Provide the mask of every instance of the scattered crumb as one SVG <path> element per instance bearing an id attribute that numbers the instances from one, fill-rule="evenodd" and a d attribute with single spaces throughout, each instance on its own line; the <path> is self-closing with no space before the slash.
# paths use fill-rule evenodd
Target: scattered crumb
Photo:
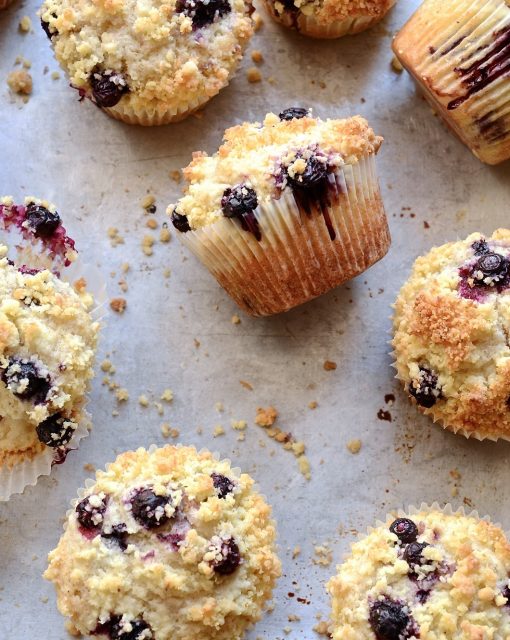
<path id="1" fill-rule="evenodd" d="M 116 392 L 116 397 L 118 402 L 126 402 L 129 398 L 129 394 L 127 389 L 123 388 L 119 388 Z"/>
<path id="2" fill-rule="evenodd" d="M 155 240 L 153 236 L 147 234 L 143 236 L 142 243 L 142 249 L 145 255 L 149 256 L 153 255 L 153 250 L 152 248 L 155 242 Z"/>
<path id="3" fill-rule="evenodd" d="M 216 425 L 214 428 L 213 433 L 213 437 L 217 437 L 225 434 L 225 432 L 224 428 L 220 425 Z"/>
<path id="4" fill-rule="evenodd" d="M 22 95 L 31 95 L 33 86 L 32 83 L 32 78 L 30 74 L 25 70 L 15 70 L 10 73 L 7 78 L 7 83 L 10 89 L 15 93 Z"/>
<path id="5" fill-rule="evenodd" d="M 403 67 L 401 63 L 397 57 L 393 56 L 391 63 L 392 70 L 396 72 L 396 73 L 400 73 L 403 71 Z"/>
<path id="6" fill-rule="evenodd" d="M 254 27 L 254 30 L 257 31 L 261 28 L 264 23 L 264 22 L 261 16 L 258 11 L 255 11 L 252 16 L 253 23 Z"/>
<path id="7" fill-rule="evenodd" d="M 361 450 L 362 444 L 361 440 L 357 439 L 352 439 L 354 440 L 350 440 L 347 444 L 347 449 L 353 454 L 357 454 Z"/>
<path id="8" fill-rule="evenodd" d="M 336 362 L 332 361 L 326 360 L 323 365 L 324 370 L 328 371 L 335 370 L 337 369 L 337 365 Z"/>
<path id="9" fill-rule="evenodd" d="M 149 401 L 146 395 L 143 394 L 139 396 L 138 400 L 139 404 L 143 407 L 147 407 L 149 405 Z"/>
<path id="10" fill-rule="evenodd" d="M 110 372 L 112 369 L 112 363 L 109 359 L 105 359 L 101 364 L 101 370 L 104 372 Z"/>
<path id="11" fill-rule="evenodd" d="M 301 551 L 301 547 L 299 546 L 295 546 L 292 552 L 292 559 L 294 559 L 300 555 Z"/>
<path id="12" fill-rule="evenodd" d="M 317 634 L 322 635 L 329 636 L 329 626 L 327 622 L 325 621 L 319 621 L 313 628 L 313 629 Z"/>
<path id="13" fill-rule="evenodd" d="M 288 617 L 288 621 L 291 622 L 299 622 L 301 619 L 298 615 L 294 614 L 289 614 Z"/>
<path id="14" fill-rule="evenodd" d="M 179 437 L 180 433 L 179 429 L 175 428 L 172 428 L 169 423 L 163 423 L 161 426 L 161 432 L 164 438 L 172 437 L 174 439 L 178 437 Z"/>
<path id="15" fill-rule="evenodd" d="M 171 234 L 165 222 L 160 232 L 159 238 L 160 242 L 167 243 L 169 242 L 171 238 Z"/>
<path id="16" fill-rule="evenodd" d="M 314 546 L 315 557 L 312 560 L 313 564 L 323 566 L 329 566 L 332 561 L 332 549 L 326 544 Z"/>
<path id="17" fill-rule="evenodd" d="M 173 401 L 173 393 L 171 389 L 167 388 L 163 392 L 160 398 L 161 400 L 169 403 Z"/>
<path id="18" fill-rule="evenodd" d="M 120 298 L 113 298 L 110 302 L 110 306 L 113 311 L 117 313 L 121 314 L 125 311 L 127 304 L 126 300 L 123 298 L 118 297 Z"/>
<path id="19" fill-rule="evenodd" d="M 253 62 L 258 64 L 263 62 L 263 55 L 261 51 L 259 50 L 254 50 L 251 54 L 251 58 Z"/>
<path id="20" fill-rule="evenodd" d="M 130 267 L 129 263 L 122 263 L 121 268 L 121 269 L 123 273 L 127 273 L 129 271 Z"/>
<path id="21" fill-rule="evenodd" d="M 234 314 L 231 319 L 232 324 L 239 324 L 241 323 L 241 319 L 238 315 Z"/>
<path id="22" fill-rule="evenodd" d="M 113 417 L 117 417 L 119 415 L 119 411 L 117 410 L 112 410 L 112 415 Z"/>
<path id="23" fill-rule="evenodd" d="M 57 71 L 53 71 L 51 74 L 52 81 L 53 80 L 59 80 L 61 76 L 59 72 Z"/>
<path id="24" fill-rule="evenodd" d="M 31 20 L 29 16 L 25 15 L 21 19 L 19 23 L 19 31 L 22 33 L 27 33 L 31 30 L 32 26 L 32 24 Z"/>
<path id="25" fill-rule="evenodd" d="M 152 217 L 147 219 L 146 226 L 151 229 L 157 229 L 159 225 L 158 224 L 157 220 L 154 218 Z"/>
<path id="26" fill-rule="evenodd" d="M 253 386 L 248 382 L 243 380 L 241 380 L 239 381 L 242 387 L 246 389 L 251 391 L 253 390 Z"/>
<path id="27" fill-rule="evenodd" d="M 150 194 L 148 194 L 142 199 L 140 203 L 141 207 L 147 211 L 149 213 L 153 213 L 156 211 L 155 202 L 156 200 L 154 196 Z"/>
<path id="28" fill-rule="evenodd" d="M 318 404 L 317 401 L 310 401 L 308 405 L 309 409 L 313 410 L 317 408 Z"/>
<path id="29" fill-rule="evenodd" d="M 163 416 L 164 412 L 163 406 L 161 403 L 157 402 L 155 402 L 154 405 L 158 413 L 158 415 Z"/>
<path id="30" fill-rule="evenodd" d="M 163 272 L 163 276 L 166 278 L 169 278 L 171 274 L 171 272 L 170 268 L 166 268 Z"/>
<path id="31" fill-rule="evenodd" d="M 182 175 L 180 170 L 173 170 L 169 172 L 169 177 L 177 183 L 180 183 L 182 179 Z"/>
<path id="32" fill-rule="evenodd" d="M 258 426 L 265 427 L 269 427 L 273 425 L 278 415 L 277 410 L 271 406 L 266 409 L 261 407 L 257 408 L 257 414 L 255 418 L 255 422 Z"/>
<path id="33" fill-rule="evenodd" d="M 224 411 L 224 406 L 222 402 L 216 402 L 214 406 L 215 410 L 220 413 Z"/>
<path id="34" fill-rule="evenodd" d="M 91 473 L 95 472 L 96 468 L 95 467 L 92 463 L 87 463 L 83 465 L 83 470 L 87 472 Z"/>
<path id="35" fill-rule="evenodd" d="M 306 456 L 305 455 L 301 455 L 298 459 L 298 466 L 300 471 L 305 478 L 305 479 L 310 480 L 311 476 L 310 468 L 310 464 Z"/>
<path id="36" fill-rule="evenodd" d="M 247 71 L 247 76 L 248 82 L 253 83 L 257 83 L 261 81 L 262 80 L 262 76 L 259 70 L 255 67 L 250 67 Z"/>
<path id="37" fill-rule="evenodd" d="M 237 420 L 231 420 L 231 425 L 234 430 L 238 430 L 241 431 L 245 430 L 247 426 L 247 422 L 245 420 L 241 420 L 235 421 Z"/>
<path id="38" fill-rule="evenodd" d="M 124 244 L 124 238 L 119 235 L 118 230 L 118 229 L 114 227 L 110 227 L 107 231 L 110 241 L 112 247 L 115 247 L 120 244 Z"/>

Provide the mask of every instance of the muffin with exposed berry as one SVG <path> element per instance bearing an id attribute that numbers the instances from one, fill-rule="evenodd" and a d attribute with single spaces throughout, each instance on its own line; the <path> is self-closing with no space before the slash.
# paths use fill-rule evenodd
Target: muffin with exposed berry
<path id="1" fill-rule="evenodd" d="M 312 117 L 307 109 L 295 107 L 285 110 L 280 115 L 268 114 L 263 123 L 246 123 L 226 130 L 222 147 L 212 157 L 199 151 L 183 173 L 188 183 L 184 196 L 167 209 L 183 243 L 195 253 L 242 309 L 254 316 L 269 315 L 285 311 L 320 295 L 361 273 L 385 255 L 390 245 L 390 238 L 375 167 L 375 156 L 382 142 L 362 117 L 325 121 Z"/>
<path id="2" fill-rule="evenodd" d="M 81 280 L 73 287 L 47 268 L 37 268 L 23 262 L 15 262 L 8 256 L 8 247 L 0 242 L 0 499 L 5 499 L 50 470 L 52 463 L 63 460 L 64 455 L 87 430 L 81 423 L 83 416 L 86 392 L 93 373 L 93 364 L 99 324 L 91 318 L 92 297 Z M 9 197 L 0 201 L 0 227 L 5 231 L 15 227 L 27 242 L 39 243 L 49 256 L 60 257 L 63 265 L 75 258 L 74 242 L 69 238 L 54 207 L 43 201 L 28 199 L 24 205 L 16 206 Z"/>
<path id="3" fill-rule="evenodd" d="M 114 0 L 110 2 L 97 2 L 93 0 L 45 0 L 40 12 L 42 26 L 52 44 L 57 60 L 70 77 L 72 86 L 114 118 L 131 124 L 158 125 L 181 120 L 202 106 L 228 84 L 239 63 L 252 33 L 251 0 L 152 0 L 142 3 L 131 0 Z"/>
<path id="4" fill-rule="evenodd" d="M 265 0 L 266 7 L 271 16 L 278 22 L 307 36 L 327 39 L 336 38 L 346 35 L 359 33 L 368 29 L 383 19 L 397 0 Z"/>
<path id="5" fill-rule="evenodd" d="M 446 640 L 505 639 L 510 637 L 510 546 L 504 532 L 498 527 L 473 515 L 467 516 L 461 511 L 453 513 L 449 510 L 429 509 L 424 506 L 418 511 L 395 518 L 391 517 L 385 523 L 369 531 L 368 535 L 353 545 L 350 553 L 328 585 L 332 601 L 332 620 L 331 627 L 333 640 Z"/>
<path id="6" fill-rule="evenodd" d="M 414 79 L 435 111 L 480 160 L 489 164 L 497 164 L 510 158 L 510 3 L 506 0 L 445 0 L 425 0 L 394 40 L 393 47 L 395 54 Z"/>
<path id="7" fill-rule="evenodd" d="M 56 549 L 51 552 L 45 577 L 55 583 L 60 611 L 82 635 L 114 640 L 238 640 L 260 616 L 264 602 L 270 597 L 281 566 L 275 552 L 275 530 L 270 507 L 254 489 L 252 479 L 206 451 L 182 446 L 166 446 L 162 448 L 123 453 L 82 492 L 68 515 L 65 531 Z"/>
<path id="8" fill-rule="evenodd" d="M 500 228 L 490 238 L 476 232 L 463 241 L 452 242 L 434 249 L 416 260 L 410 277 L 401 290 L 395 304 L 393 344 L 398 377 L 419 409 L 452 431 L 482 439 L 510 438 L 510 251 L 510 231 Z"/>

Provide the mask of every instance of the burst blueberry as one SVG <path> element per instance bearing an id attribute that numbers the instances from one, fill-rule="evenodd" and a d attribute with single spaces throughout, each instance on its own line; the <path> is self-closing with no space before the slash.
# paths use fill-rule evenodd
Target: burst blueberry
<path id="1" fill-rule="evenodd" d="M 426 560 L 423 555 L 423 550 L 429 546 L 428 543 L 421 543 L 416 541 L 410 543 L 406 546 L 404 550 L 403 555 L 404 560 L 408 563 L 409 567 L 413 570 L 418 566 L 420 566 L 426 562 Z"/>
<path id="2" fill-rule="evenodd" d="M 98 106 L 107 108 L 115 106 L 129 89 L 125 78 L 122 74 L 111 71 L 95 71 L 90 75 L 89 82 L 92 90 L 92 94 L 95 102 Z"/>
<path id="3" fill-rule="evenodd" d="M 378 640 L 404 640 L 410 637 L 414 625 L 407 606 L 399 602 L 386 598 L 383 600 L 378 600 L 370 604 L 369 619 L 370 625 Z"/>
<path id="4" fill-rule="evenodd" d="M 234 538 L 231 537 L 221 541 L 220 551 L 221 557 L 217 558 L 213 563 L 213 570 L 220 575 L 230 575 L 238 568 L 241 562 L 241 557 L 239 548 Z"/>
<path id="5" fill-rule="evenodd" d="M 179 231 L 183 233 L 187 232 L 191 230 L 187 216 L 182 214 L 178 213 L 176 209 L 174 209 L 171 215 L 171 221 L 174 227 Z"/>
<path id="6" fill-rule="evenodd" d="M 239 184 L 231 188 L 228 188 L 224 191 L 221 202 L 223 214 L 228 218 L 241 217 L 254 211 L 258 205 L 258 199 L 255 190 L 243 184 Z"/>
<path id="7" fill-rule="evenodd" d="M 419 381 L 411 381 L 408 388 L 409 392 L 416 400 L 419 405 L 425 408 L 430 408 L 435 405 L 438 400 L 442 397 L 442 393 L 438 383 L 438 376 L 428 368 L 420 366 L 419 369 Z"/>
<path id="8" fill-rule="evenodd" d="M 481 239 L 476 241 L 471 245 L 475 255 L 482 255 L 490 252 L 489 246 L 488 245 L 485 239 Z"/>
<path id="9" fill-rule="evenodd" d="M 484 281 L 485 278 L 495 278 L 499 279 L 504 277 L 507 273 L 508 269 L 508 260 L 500 254 L 493 252 L 484 253 L 478 260 L 474 268 L 475 280 L 479 280 Z M 481 272 L 482 278 L 479 278 L 477 272 Z"/>
<path id="10" fill-rule="evenodd" d="M 327 180 L 328 172 L 327 164 L 313 154 L 306 161 L 305 169 L 300 173 L 294 173 L 294 171 L 292 176 L 287 170 L 287 179 L 292 188 L 300 190 L 313 190 L 319 188 L 324 185 Z"/>
<path id="11" fill-rule="evenodd" d="M 51 386 L 49 381 L 49 377 L 40 375 L 38 368 L 32 361 L 25 359 L 13 357 L 9 359 L 9 363 L 6 369 L 3 369 L 1 376 L 3 381 L 13 394 L 23 400 L 36 399 L 40 402 L 45 400 Z"/>
<path id="12" fill-rule="evenodd" d="M 145 488 L 138 491 L 132 499 L 131 502 L 133 516 L 138 523 L 148 529 L 152 529 L 161 526 L 170 520 L 165 509 L 170 502 L 170 498 L 166 496 L 156 495 L 153 490 L 149 488 Z"/>
<path id="13" fill-rule="evenodd" d="M 139 619 L 132 620 L 127 623 L 125 619 L 117 617 L 112 621 L 109 632 L 112 640 L 150 640 L 153 636 L 150 625 L 143 620 Z"/>
<path id="14" fill-rule="evenodd" d="M 223 475 L 213 472 L 211 476 L 216 493 L 219 498 L 223 499 L 234 490 L 234 483 L 227 477 Z"/>
<path id="15" fill-rule="evenodd" d="M 401 542 L 406 543 L 414 542 L 417 538 L 418 534 L 418 529 L 415 523 L 411 519 L 405 518 L 398 518 L 390 525 L 389 530 L 397 536 Z"/>
<path id="16" fill-rule="evenodd" d="M 210 25 L 223 16 L 231 12 L 231 6 L 229 0 L 177 0 L 176 9 L 176 13 L 183 13 L 191 19 L 194 30 Z"/>
<path id="17" fill-rule="evenodd" d="M 289 121 L 295 119 L 300 119 L 309 116 L 309 110 L 305 108 L 297 107 L 291 107 L 280 112 L 279 117 L 281 121 Z"/>
<path id="18" fill-rule="evenodd" d="M 101 536 L 102 540 L 106 543 L 112 543 L 115 545 L 123 552 L 127 549 L 128 543 L 128 535 L 127 528 L 125 524 L 114 524 L 108 532 L 104 531 L 101 532 Z"/>
<path id="19" fill-rule="evenodd" d="M 67 445 L 72 438 L 76 425 L 66 418 L 61 413 L 57 413 L 50 416 L 36 427 L 36 432 L 40 441 L 47 446 L 54 448 L 61 447 Z"/>
<path id="20" fill-rule="evenodd" d="M 77 519 L 80 525 L 85 529 L 89 530 L 100 529 L 102 525 L 108 501 L 107 496 L 103 495 L 93 494 L 86 497 L 78 503 L 75 510 L 77 515 Z"/>
<path id="21" fill-rule="evenodd" d="M 41 205 L 31 203 L 26 206 L 25 217 L 29 225 L 33 229 L 35 237 L 46 238 L 50 238 L 54 233 L 61 223 L 61 218 L 57 212 L 53 212 Z"/>

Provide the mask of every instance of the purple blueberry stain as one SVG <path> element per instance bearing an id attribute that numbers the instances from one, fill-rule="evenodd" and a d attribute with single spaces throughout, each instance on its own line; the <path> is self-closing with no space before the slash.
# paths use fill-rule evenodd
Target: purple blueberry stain
<path id="1" fill-rule="evenodd" d="M 122 523 L 112 525 L 108 530 L 102 529 L 101 536 L 103 542 L 113 549 L 117 548 L 123 552 L 127 549 L 129 536 L 126 525 Z"/>
<path id="2" fill-rule="evenodd" d="M 216 491 L 216 495 L 221 499 L 223 499 L 234 490 L 235 485 L 229 478 L 223 475 L 213 472 L 211 475 L 213 482 L 214 487 Z"/>
<path id="3" fill-rule="evenodd" d="M 218 553 L 216 559 L 213 561 L 212 566 L 215 573 L 225 576 L 234 573 L 241 563 L 241 556 L 239 548 L 233 537 L 222 539 L 218 549 Z"/>
<path id="4" fill-rule="evenodd" d="M 187 533 L 192 528 L 189 522 L 186 518 L 181 518 L 174 522 L 169 532 L 157 534 L 157 538 L 163 543 L 168 545 L 174 552 L 178 551 L 181 544 L 185 541 Z"/>
<path id="5" fill-rule="evenodd" d="M 398 537 L 399 541 L 403 543 L 410 543 L 416 541 L 418 534 L 418 528 L 416 524 L 411 519 L 407 518 L 399 518 L 392 522 L 389 528 L 390 532 L 394 534 Z"/>
<path id="6" fill-rule="evenodd" d="M 420 366 L 418 379 L 411 381 L 408 387 L 408 391 L 415 399 L 418 405 L 426 408 L 430 408 L 434 406 L 438 400 L 442 398 L 442 391 L 439 385 L 437 374 L 427 367 Z"/>
<path id="7" fill-rule="evenodd" d="M 55 211 L 51 211 L 46 207 L 31 202 L 26 208 L 25 215 L 29 225 L 33 230 L 35 237 L 47 239 L 51 238 L 61 223 L 60 215 Z"/>
<path id="8" fill-rule="evenodd" d="M 176 13 L 182 13 L 191 19 L 194 30 L 200 29 L 209 25 L 231 12 L 232 9 L 229 0 L 177 0 L 176 9 Z"/>
<path id="9" fill-rule="evenodd" d="M 108 108 L 113 107 L 118 104 L 123 95 L 127 93 L 129 89 L 126 79 L 123 74 L 109 70 L 105 71 L 95 70 L 90 74 L 89 82 L 91 87 L 93 100 L 100 107 L 104 107 Z"/>
<path id="10" fill-rule="evenodd" d="M 37 403 L 44 402 L 51 387 L 49 375 L 42 375 L 36 364 L 30 360 L 23 358 L 11 357 L 6 368 L 2 369 L 1 378 L 4 383 L 15 396 L 22 400 L 32 400 Z"/>
<path id="11" fill-rule="evenodd" d="M 36 432 L 40 441 L 47 446 L 53 448 L 62 447 L 68 444 L 72 438 L 77 425 L 71 421 L 59 412 L 50 416 L 42 422 L 36 428 Z"/>
<path id="12" fill-rule="evenodd" d="M 258 200 L 257 195 L 254 189 L 244 184 L 239 184 L 225 189 L 221 201 L 221 208 L 225 217 L 238 220 L 244 230 L 252 233 L 259 242 L 262 237 L 260 229 L 255 213 L 254 213 L 258 206 Z"/>
<path id="13" fill-rule="evenodd" d="M 80 526 L 88 531 L 95 530 L 99 531 L 103 525 L 104 517 L 108 502 L 108 497 L 104 494 L 91 494 L 80 501 L 75 508 L 77 520 Z"/>
<path id="14" fill-rule="evenodd" d="M 419 630 L 417 625 L 412 616 L 409 606 L 403 602 L 384 597 L 369 603 L 369 623 L 377 639 L 378 640 L 405 640 L 411 637 L 419 638 Z"/>
<path id="15" fill-rule="evenodd" d="M 166 496 L 156 495 L 151 488 L 145 488 L 137 491 L 131 500 L 131 509 L 134 519 L 141 525 L 148 529 L 153 529 L 161 526 L 167 523 L 170 519 L 166 512 L 166 508 L 170 503 L 170 498 Z"/>

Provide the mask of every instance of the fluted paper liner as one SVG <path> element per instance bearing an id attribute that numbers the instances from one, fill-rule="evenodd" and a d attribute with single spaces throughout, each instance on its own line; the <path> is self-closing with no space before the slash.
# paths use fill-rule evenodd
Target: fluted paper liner
<path id="1" fill-rule="evenodd" d="M 53 466 L 62 463 L 70 452 L 78 448 L 80 441 L 89 434 L 91 423 L 90 415 L 85 409 L 89 399 L 88 394 L 83 398 L 83 403 L 80 407 L 81 417 L 76 429 L 70 442 L 66 446 L 63 460 L 56 449 L 47 447 L 33 458 L 24 460 L 10 468 L 6 466 L 0 466 L 0 502 L 8 500 L 13 494 L 22 493 L 27 486 L 35 485 L 40 477 L 50 474 Z M 80 258 L 68 266 L 60 279 L 71 284 L 83 277 L 87 284 L 87 291 L 93 295 L 95 303 L 94 307 L 90 312 L 93 320 L 100 323 L 103 319 L 106 307 L 106 286 L 98 269 L 89 265 L 82 265 Z"/>
<path id="2" fill-rule="evenodd" d="M 320 295 L 361 273 L 384 256 L 389 249 L 390 237 L 377 179 L 374 156 L 366 156 L 356 164 L 343 166 L 329 176 L 328 205 L 322 205 L 330 219 L 334 235 L 332 240 L 319 202 L 310 203 L 310 214 L 301 209 L 290 189 L 285 189 L 279 199 L 259 204 L 255 214 L 261 233 L 260 243 L 251 232 L 244 231 L 238 221 L 225 218 L 198 230 L 179 234 L 180 239 L 205 265 L 244 311 L 254 316 L 264 316 L 286 311 Z"/>
<path id="3" fill-rule="evenodd" d="M 481 3 L 470 0 L 449 0 L 447 14 L 441 11 L 442 2 L 435 0 L 427 0 L 410 19 L 393 41 L 393 51 L 421 88 L 426 98 L 446 123 L 480 160 L 489 164 L 496 164 L 510 158 L 510 62 L 510 8 L 505 0 L 487 0 Z"/>
<path id="4" fill-rule="evenodd" d="M 13 0 L 0 0 L 0 10 L 2 10 L 6 8 L 11 4 L 12 4 Z"/>

